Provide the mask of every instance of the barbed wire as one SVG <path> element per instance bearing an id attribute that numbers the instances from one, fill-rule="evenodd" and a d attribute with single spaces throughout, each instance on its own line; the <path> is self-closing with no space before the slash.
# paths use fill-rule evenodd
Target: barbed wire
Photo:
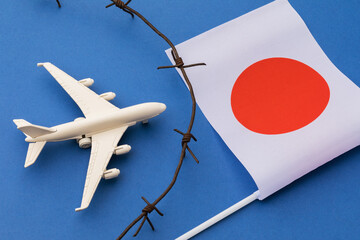
<path id="1" fill-rule="evenodd" d="M 183 163 L 184 158 L 187 150 L 198 164 L 199 162 L 195 155 L 191 150 L 188 144 L 191 140 L 198 141 L 191 132 L 194 122 L 196 110 L 196 100 L 193 89 L 192 85 L 186 73 L 185 68 L 203 65 L 206 63 L 198 63 L 189 65 L 185 65 L 176 48 L 172 42 L 162 33 L 154 26 L 142 15 L 138 12 L 127 5 L 132 1 L 128 0 L 125 4 L 122 0 L 110 0 L 113 2 L 105 7 L 107 8 L 113 6 L 115 6 L 134 17 L 135 14 L 138 17 L 166 42 L 172 49 L 171 53 L 175 63 L 175 65 L 158 67 L 158 69 L 179 68 L 189 89 L 192 102 L 192 106 L 191 115 L 188 127 L 186 132 L 183 132 L 177 129 L 173 129 L 175 131 L 183 136 L 181 143 L 182 148 L 179 162 L 176 169 L 172 180 L 168 186 L 162 194 L 152 203 L 148 202 L 146 198 L 142 197 L 142 199 L 148 204 L 142 209 L 142 213 L 126 227 L 117 239 L 118 240 L 122 239 L 132 227 L 142 219 L 142 220 L 137 230 L 133 236 L 136 236 L 144 225 L 145 221 L 147 221 L 152 229 L 153 230 L 155 229 L 148 216 L 154 209 L 160 216 L 164 215 L 155 207 L 168 193 L 171 190 L 175 183 Z"/>

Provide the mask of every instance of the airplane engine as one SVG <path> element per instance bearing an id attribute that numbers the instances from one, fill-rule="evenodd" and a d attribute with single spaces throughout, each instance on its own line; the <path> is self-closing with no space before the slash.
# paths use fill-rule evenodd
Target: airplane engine
<path id="1" fill-rule="evenodd" d="M 131 146 L 126 144 L 124 145 L 119 146 L 114 149 L 114 154 L 117 155 L 122 155 L 127 153 L 131 150 Z"/>
<path id="2" fill-rule="evenodd" d="M 86 78 L 86 79 L 79 80 L 79 83 L 83 84 L 84 86 L 89 87 L 92 85 L 93 85 L 94 81 L 94 80 L 90 78 Z"/>
<path id="3" fill-rule="evenodd" d="M 102 94 L 99 96 L 108 101 L 113 100 L 116 96 L 117 95 L 113 92 L 107 92 Z"/>
<path id="4" fill-rule="evenodd" d="M 80 148 L 87 149 L 85 148 L 90 148 L 91 146 L 91 138 L 87 137 L 83 137 L 79 139 L 77 139 L 77 143 L 78 142 Z"/>
<path id="5" fill-rule="evenodd" d="M 112 179 L 118 177 L 119 173 L 120 175 L 120 170 L 115 168 L 107 170 L 103 173 L 103 178 L 107 180 L 110 179 Z"/>

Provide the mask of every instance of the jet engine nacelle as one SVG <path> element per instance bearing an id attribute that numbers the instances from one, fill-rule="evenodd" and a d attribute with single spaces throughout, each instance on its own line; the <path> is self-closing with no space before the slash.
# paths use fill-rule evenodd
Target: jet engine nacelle
<path id="1" fill-rule="evenodd" d="M 107 170 L 103 173 L 103 178 L 107 180 L 110 179 L 112 179 L 118 177 L 119 173 L 120 175 L 120 170 L 115 168 Z"/>
<path id="2" fill-rule="evenodd" d="M 119 146 L 114 149 L 114 154 L 116 155 L 120 155 L 128 153 L 131 149 L 131 146 L 126 144 L 124 145 Z"/>
<path id="3" fill-rule="evenodd" d="M 94 80 L 90 78 L 86 78 L 86 79 L 79 80 L 79 83 L 83 84 L 84 86 L 89 87 L 92 85 L 93 85 L 94 81 Z"/>
<path id="4" fill-rule="evenodd" d="M 87 137 L 82 137 L 78 139 L 77 140 L 78 144 L 80 148 L 86 149 L 91 147 L 92 143 L 92 142 L 91 138 Z"/>
<path id="5" fill-rule="evenodd" d="M 115 98 L 116 96 L 117 95 L 113 92 L 107 92 L 102 94 L 99 96 L 108 101 L 109 101 Z"/>

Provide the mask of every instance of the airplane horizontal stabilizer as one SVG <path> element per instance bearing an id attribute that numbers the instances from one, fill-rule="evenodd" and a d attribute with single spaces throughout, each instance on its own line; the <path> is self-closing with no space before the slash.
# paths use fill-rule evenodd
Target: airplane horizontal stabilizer
<path id="1" fill-rule="evenodd" d="M 80 207 L 75 209 L 76 213 L 77 212 L 81 211 L 87 208 L 89 206 L 84 206 L 86 207 Z"/>
<path id="2" fill-rule="evenodd" d="M 39 155 L 46 143 L 46 141 L 42 141 L 40 142 L 30 143 L 28 149 L 28 150 L 24 167 L 26 168 L 27 167 L 35 163 L 35 162 Z"/>
<path id="3" fill-rule="evenodd" d="M 51 133 L 56 132 L 56 129 L 44 127 L 32 124 L 23 119 L 14 119 L 13 121 L 17 126 L 17 128 L 23 132 L 26 136 L 29 136 L 33 138 L 47 134 Z"/>

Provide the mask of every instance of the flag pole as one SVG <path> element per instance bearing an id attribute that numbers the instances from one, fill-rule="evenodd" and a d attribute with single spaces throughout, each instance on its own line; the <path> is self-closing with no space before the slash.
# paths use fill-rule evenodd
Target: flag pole
<path id="1" fill-rule="evenodd" d="M 196 227 L 179 237 L 174 240 L 186 240 L 191 238 L 206 229 L 230 215 L 235 212 L 239 210 L 257 199 L 259 195 L 259 191 L 254 192 L 254 193 L 242 200 L 230 207 L 211 218 L 205 222 Z"/>

